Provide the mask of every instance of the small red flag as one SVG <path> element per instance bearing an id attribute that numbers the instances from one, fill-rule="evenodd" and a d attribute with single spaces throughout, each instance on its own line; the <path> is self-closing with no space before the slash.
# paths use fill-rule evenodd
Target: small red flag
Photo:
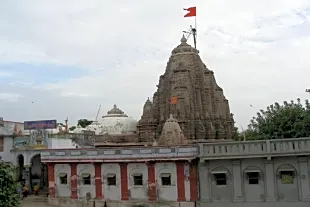
<path id="1" fill-rule="evenodd" d="M 177 97 L 171 97 L 170 100 L 170 104 L 177 104 Z"/>
<path id="2" fill-rule="evenodd" d="M 186 17 L 191 17 L 196 16 L 196 7 L 189 7 L 191 8 L 183 9 L 189 12 L 185 15 L 183 16 Z"/>

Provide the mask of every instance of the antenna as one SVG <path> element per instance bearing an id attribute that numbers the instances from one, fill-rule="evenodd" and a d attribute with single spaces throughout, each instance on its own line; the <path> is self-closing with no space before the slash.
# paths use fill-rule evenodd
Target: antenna
<path id="1" fill-rule="evenodd" d="M 196 28 L 193 28 L 191 24 L 190 26 L 190 29 L 187 31 L 183 31 L 183 33 L 187 34 L 187 35 L 186 39 L 188 40 L 191 35 L 193 35 L 194 43 L 195 50 L 197 47 L 197 32 Z"/>
<path id="2" fill-rule="evenodd" d="M 97 125 L 97 121 L 98 117 L 101 107 L 101 105 L 99 105 L 99 107 L 96 117 L 95 122 Z"/>

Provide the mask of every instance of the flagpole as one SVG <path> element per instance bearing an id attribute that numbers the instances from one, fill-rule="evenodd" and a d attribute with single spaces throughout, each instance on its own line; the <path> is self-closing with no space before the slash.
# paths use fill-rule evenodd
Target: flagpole
<path id="1" fill-rule="evenodd" d="M 197 39 L 197 19 L 196 21 L 197 15 L 197 11 L 196 9 L 195 22 L 195 27 L 196 31 L 194 35 L 195 35 L 195 40 L 196 38 L 195 43 L 196 41 L 195 47 L 196 49 Z"/>

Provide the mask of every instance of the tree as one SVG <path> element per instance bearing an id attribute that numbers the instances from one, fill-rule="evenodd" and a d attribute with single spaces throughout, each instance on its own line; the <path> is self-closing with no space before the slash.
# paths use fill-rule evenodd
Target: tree
<path id="1" fill-rule="evenodd" d="M 4 163 L 4 162 L 0 160 L 0 206 L 3 207 L 16 207 L 20 206 L 20 196 L 17 191 L 19 185 L 14 175 L 15 175 L 15 168 L 10 164 Z"/>
<path id="2" fill-rule="evenodd" d="M 82 126 L 80 127 L 84 128 L 91 124 L 92 123 L 94 122 L 86 119 L 81 119 L 79 120 L 78 121 L 78 126 Z"/>
<path id="3" fill-rule="evenodd" d="M 76 128 L 76 126 L 72 126 L 68 129 L 71 131 L 75 130 Z"/>
<path id="4" fill-rule="evenodd" d="M 305 137 L 310 137 L 310 105 L 308 100 L 305 100 L 305 105 L 302 105 L 300 99 L 297 99 L 297 104 L 293 100 L 289 103 L 285 101 L 282 106 L 277 102 L 269 106 L 268 106 L 266 110 L 261 110 L 257 113 L 257 117 L 253 117 L 249 126 L 248 130 L 246 130 L 246 140 L 272 139 L 294 138 Z"/>

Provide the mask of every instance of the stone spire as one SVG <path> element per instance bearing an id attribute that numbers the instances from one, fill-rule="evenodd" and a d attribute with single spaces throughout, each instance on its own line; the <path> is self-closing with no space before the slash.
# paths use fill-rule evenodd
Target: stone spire
<path id="1" fill-rule="evenodd" d="M 181 42 L 177 47 L 173 49 L 164 74 L 160 76 L 159 83 L 153 97 L 153 103 L 149 99 L 145 104 L 142 117 L 138 125 L 138 130 L 139 136 L 154 136 L 151 138 L 159 140 L 164 126 L 171 113 L 178 121 L 178 123 L 187 139 L 210 139 L 214 140 L 225 139 L 231 139 L 233 130 L 234 121 L 230 113 L 228 101 L 223 94 L 223 90 L 217 85 L 213 71 L 209 70 L 199 57 L 199 51 L 188 44 L 186 39 L 183 34 Z M 176 103 L 170 104 L 172 96 L 177 100 Z"/>

